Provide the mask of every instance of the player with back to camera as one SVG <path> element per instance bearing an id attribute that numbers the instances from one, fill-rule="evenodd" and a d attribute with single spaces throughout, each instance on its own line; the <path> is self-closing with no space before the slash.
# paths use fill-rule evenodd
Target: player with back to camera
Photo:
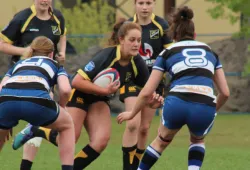
<path id="1" fill-rule="evenodd" d="M 24 57 L 28 59 L 18 61 L 7 73 L 1 82 L 0 103 L 0 143 L 2 143 L 4 138 L 10 129 L 18 124 L 18 120 L 24 120 L 36 126 L 43 126 L 58 131 L 60 135 L 58 139 L 59 149 L 62 166 L 62 170 L 73 170 L 74 150 L 74 145 L 75 147 L 74 138 L 75 138 L 73 121 L 65 109 L 69 97 L 71 89 L 67 74 L 63 67 L 59 65 L 56 61 L 52 60 L 53 57 L 54 45 L 52 41 L 44 36 L 39 37 L 35 38 L 30 46 L 30 51 Z M 58 83 L 60 100 L 59 101 L 59 105 L 50 97 L 49 93 L 50 89 L 56 84 Z"/>
<path id="2" fill-rule="evenodd" d="M 213 125 L 216 113 L 226 102 L 230 94 L 229 90 L 222 66 L 218 57 L 207 44 L 194 40 L 195 31 L 195 27 L 192 19 L 194 15 L 192 10 L 186 6 L 177 9 L 173 16 L 173 24 L 170 25 L 169 34 L 176 42 L 161 53 L 157 58 L 149 79 L 139 95 L 136 104 L 131 112 L 124 112 L 117 116 L 117 121 L 120 123 L 126 120 L 132 119 L 143 107 L 147 98 L 154 92 L 158 85 L 164 72 L 168 72 L 171 76 L 171 81 L 170 90 L 164 102 L 162 120 L 159 129 L 158 135 L 152 143 L 148 146 L 140 164 L 138 170 L 149 170 L 153 166 L 167 146 L 169 145 L 178 131 L 185 125 L 189 128 L 190 134 L 190 143 L 188 155 L 188 170 L 199 170 L 204 159 L 205 151 L 205 143 L 204 139 L 211 129 Z M 218 92 L 217 98 L 214 94 L 213 83 L 217 86 Z"/>
<path id="3" fill-rule="evenodd" d="M 66 44 L 66 31 L 64 18 L 60 11 L 52 8 L 52 0 L 34 0 L 34 4 L 29 8 L 27 8 L 17 13 L 10 22 L 8 26 L 1 31 L 0 36 L 0 51 L 1 51 L 12 56 L 11 60 L 10 67 L 14 65 L 18 61 L 19 61 L 24 52 L 29 49 L 29 45 L 33 40 L 35 38 L 39 36 L 45 36 L 51 40 L 54 44 L 54 49 L 55 49 L 53 58 L 57 60 L 61 64 L 63 64 L 65 60 Z M 27 143 L 24 147 L 22 163 L 21 164 L 21 169 L 29 170 L 32 166 L 32 162 L 41 143 L 42 139 L 40 138 L 34 138 Z M 53 134 L 51 137 L 53 138 Z"/>
<path id="4" fill-rule="evenodd" d="M 134 17 L 128 20 L 140 24 L 142 28 L 142 35 L 141 46 L 139 52 L 141 56 L 144 60 L 147 65 L 150 73 L 152 71 L 152 67 L 157 57 L 162 50 L 170 45 L 172 41 L 165 33 L 168 27 L 168 22 L 162 18 L 154 14 L 153 11 L 155 6 L 156 0 L 134 0 L 135 13 Z M 144 107 L 141 111 L 142 113 L 126 123 L 126 127 L 123 136 L 122 146 L 123 156 L 123 170 L 137 170 L 138 166 L 146 147 L 147 139 L 151 122 L 157 110 L 148 107 Z M 130 82 L 126 84 L 120 89 L 121 95 L 121 101 L 124 101 L 125 97 L 129 96 L 134 98 L 132 102 L 134 104 L 137 97 L 140 91 L 139 90 L 135 91 L 129 90 L 136 85 Z M 163 78 L 161 82 L 156 90 L 157 93 L 164 96 L 165 83 Z M 133 105 L 131 104 L 128 109 L 132 109 Z"/>
<path id="5" fill-rule="evenodd" d="M 111 121 L 108 95 L 115 93 L 126 81 L 132 81 L 137 85 L 143 87 L 147 80 L 149 75 L 148 70 L 143 60 L 138 54 L 141 38 L 141 28 L 138 24 L 130 22 L 128 23 L 124 23 L 125 20 L 120 20 L 114 27 L 114 33 L 113 33 L 110 41 L 114 46 L 103 49 L 94 56 L 88 64 L 79 69 L 72 79 L 71 83 L 73 90 L 69 101 L 67 105 L 67 109 L 72 117 L 75 127 L 75 131 L 76 141 L 80 138 L 83 123 L 88 133 L 90 142 L 76 155 L 74 163 L 74 170 L 80 170 L 86 167 L 97 158 L 106 147 L 110 138 L 111 132 Z M 92 81 L 98 73 L 107 68 L 114 68 L 120 73 L 120 83 L 114 82 L 105 88 L 95 85 Z M 46 132 L 34 126 L 31 126 L 24 129 L 25 135 L 19 133 L 15 139 L 13 146 L 17 149 L 30 138 L 37 136 L 49 136 L 53 131 L 45 135 Z M 130 77 L 126 77 L 129 73 Z"/>

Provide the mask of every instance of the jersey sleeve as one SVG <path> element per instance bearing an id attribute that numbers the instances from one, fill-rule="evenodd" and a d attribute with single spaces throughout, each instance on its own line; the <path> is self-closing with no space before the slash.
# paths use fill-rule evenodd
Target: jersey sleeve
<path id="1" fill-rule="evenodd" d="M 216 60 L 215 65 L 215 69 L 223 68 L 222 67 L 222 65 L 219 59 L 219 57 L 214 51 L 213 53 L 215 56 Z"/>
<path id="2" fill-rule="evenodd" d="M 164 33 L 161 39 L 162 39 L 162 43 L 164 47 L 165 48 L 166 48 L 174 42 L 167 36 L 166 31 L 169 27 L 168 22 L 164 20 L 162 20 L 162 26 Z"/>
<path id="3" fill-rule="evenodd" d="M 143 61 L 142 57 L 138 56 L 135 61 L 135 65 L 136 65 L 138 71 L 138 75 L 137 75 L 134 83 L 138 86 L 141 87 L 143 87 L 146 83 L 149 77 L 149 71 L 147 65 L 146 66 L 144 59 Z"/>
<path id="4" fill-rule="evenodd" d="M 57 77 L 58 77 L 62 75 L 69 77 L 64 67 L 62 66 L 60 66 L 58 70 Z"/>
<path id="5" fill-rule="evenodd" d="M 96 75 L 104 69 L 105 69 L 106 64 L 105 63 L 108 55 L 103 53 L 103 50 L 101 51 L 94 56 L 89 62 L 77 71 L 77 73 L 81 75 L 84 79 L 89 80 L 91 81 Z"/>
<path id="6" fill-rule="evenodd" d="M 15 67 L 12 67 L 12 69 L 11 67 L 5 75 L 5 77 L 11 77 L 12 76 L 13 68 Z"/>
<path id="7" fill-rule="evenodd" d="M 12 44 L 17 40 L 18 40 L 21 34 L 22 21 L 19 14 L 16 14 L 14 17 L 5 28 L 1 31 L 0 36 L 1 39 L 7 43 Z"/>
<path id="8" fill-rule="evenodd" d="M 166 64 L 166 60 L 164 56 L 168 55 L 167 54 L 167 50 L 164 50 L 164 51 L 160 53 L 158 57 L 157 57 L 155 62 L 153 68 L 154 69 L 164 72 L 166 72 L 168 69 Z"/>
<path id="9" fill-rule="evenodd" d="M 58 19 L 60 22 L 61 35 L 66 35 L 67 31 L 65 24 L 65 19 L 61 12 L 59 10 L 55 10 L 56 15 Z"/>

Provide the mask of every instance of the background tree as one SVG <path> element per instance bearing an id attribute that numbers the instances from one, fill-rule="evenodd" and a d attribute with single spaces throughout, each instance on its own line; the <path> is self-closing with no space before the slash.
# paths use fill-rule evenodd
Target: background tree
<path id="1" fill-rule="evenodd" d="M 238 21 L 240 21 L 240 31 L 235 35 L 241 38 L 249 38 L 250 36 L 250 0 L 205 0 L 211 2 L 212 2 L 216 5 L 215 6 L 214 8 L 208 10 L 208 11 L 214 19 L 223 18 L 229 19 L 232 24 L 234 24 Z M 248 59 L 248 61 L 245 66 L 244 76 L 245 75 L 249 75 L 250 73 L 250 59 Z M 249 46 L 249 52 L 250 50 L 250 44 Z"/>

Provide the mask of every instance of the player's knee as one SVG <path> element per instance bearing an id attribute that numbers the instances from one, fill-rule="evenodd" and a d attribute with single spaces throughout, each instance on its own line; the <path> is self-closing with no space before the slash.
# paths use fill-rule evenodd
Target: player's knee
<path id="1" fill-rule="evenodd" d="M 139 130 L 139 133 L 143 136 L 147 136 L 150 128 L 150 124 L 144 124 L 146 125 L 142 125 Z"/>
<path id="2" fill-rule="evenodd" d="M 75 142 L 76 144 L 79 139 L 80 137 L 80 133 L 82 132 L 79 132 L 75 131 Z"/>
<path id="3" fill-rule="evenodd" d="M 205 137 L 206 136 L 198 137 L 191 135 L 190 138 L 190 142 L 195 144 L 198 143 L 204 143 L 204 139 Z"/>
<path id="4" fill-rule="evenodd" d="M 165 148 L 172 142 L 173 138 L 169 137 L 163 137 L 160 135 L 158 135 L 159 143 L 160 147 L 164 149 Z"/>
<path id="5" fill-rule="evenodd" d="M 133 124 L 128 126 L 127 127 L 127 128 L 130 133 L 134 133 L 139 130 L 138 129 L 137 125 Z"/>
<path id="6" fill-rule="evenodd" d="M 92 140 L 91 141 L 90 143 L 92 147 L 93 145 L 95 149 L 100 152 L 104 150 L 107 146 L 110 139 L 110 136 L 108 135 L 101 135 L 103 136 L 99 136 L 99 137 Z"/>

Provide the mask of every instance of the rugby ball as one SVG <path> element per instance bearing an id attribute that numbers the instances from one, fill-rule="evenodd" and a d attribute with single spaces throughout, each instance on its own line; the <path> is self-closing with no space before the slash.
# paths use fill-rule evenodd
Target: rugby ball
<path id="1" fill-rule="evenodd" d="M 116 69 L 112 68 L 107 68 L 96 75 L 92 82 L 97 85 L 101 87 L 105 88 L 111 83 L 117 81 L 117 83 L 120 79 L 120 76 L 118 71 Z"/>

